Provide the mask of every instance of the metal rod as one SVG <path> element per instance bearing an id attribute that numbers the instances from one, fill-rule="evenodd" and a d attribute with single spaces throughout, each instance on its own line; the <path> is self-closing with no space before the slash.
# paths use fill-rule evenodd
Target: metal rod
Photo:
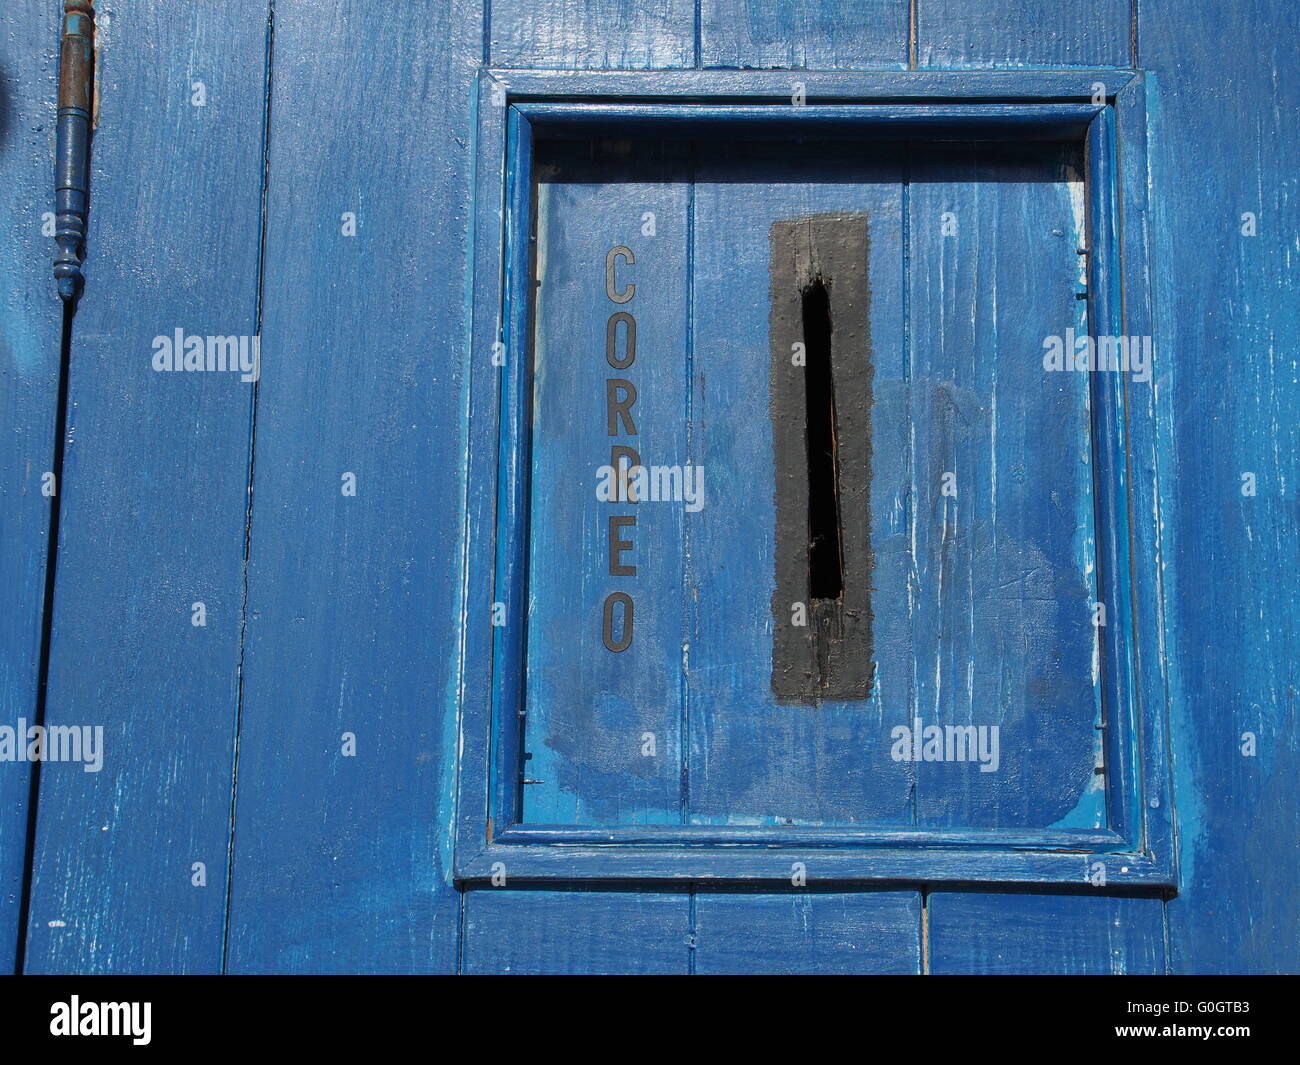
<path id="1" fill-rule="evenodd" d="M 85 234 L 88 196 L 88 158 L 92 114 L 94 14 L 93 0 L 66 0 L 61 44 L 56 145 L 56 218 L 54 271 L 60 297 L 66 302 L 76 301 L 82 284 L 81 250 Z"/>

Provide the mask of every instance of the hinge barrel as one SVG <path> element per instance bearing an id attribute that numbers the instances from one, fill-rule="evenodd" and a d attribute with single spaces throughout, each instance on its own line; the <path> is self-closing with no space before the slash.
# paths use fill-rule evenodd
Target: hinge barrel
<path id="1" fill-rule="evenodd" d="M 61 44 L 56 142 L 55 207 L 55 240 L 57 249 L 53 268 L 60 297 L 65 301 L 75 301 L 82 285 L 81 249 L 85 234 L 88 200 L 88 157 L 92 117 L 94 22 L 93 0 L 66 0 Z"/>

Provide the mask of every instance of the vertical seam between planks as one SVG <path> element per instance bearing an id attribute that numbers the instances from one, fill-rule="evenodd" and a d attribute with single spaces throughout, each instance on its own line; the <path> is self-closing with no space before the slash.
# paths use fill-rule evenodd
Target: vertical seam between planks
<path id="1" fill-rule="evenodd" d="M 930 946 L 928 905 L 929 901 L 929 889 L 922 884 L 920 891 L 921 913 L 920 918 L 921 975 L 931 975 L 930 962 Z"/>
<path id="2" fill-rule="evenodd" d="M 70 369 L 72 327 L 76 302 L 61 302 L 62 317 L 55 396 L 55 417 L 51 462 L 54 484 L 47 524 L 46 556 L 40 620 L 40 638 L 37 657 L 37 681 L 33 711 L 34 725 L 45 725 L 50 666 L 62 497 L 64 492 L 63 475 Z M 25 967 L 32 892 L 34 884 L 41 760 L 30 762 L 27 813 L 14 953 L 14 975 L 22 975 Z M 92 114 L 98 114 L 100 52 L 95 38 Z M 54 56 L 61 56 L 63 18 L 55 16 Z M 59 76 L 56 63 L 53 88 L 58 92 Z M 89 150 L 93 152 L 93 125 Z"/>
<path id="3" fill-rule="evenodd" d="M 1164 975 L 1173 975 L 1172 962 L 1170 950 L 1168 905 L 1170 900 L 1167 893 L 1161 897 L 1161 914 L 1163 957 L 1163 969 Z"/>
<path id="4" fill-rule="evenodd" d="M 680 690 L 679 745 L 681 765 L 679 790 L 680 823 L 689 825 L 690 777 L 690 699 L 689 666 L 691 640 L 695 630 L 696 614 L 691 583 L 691 561 L 690 520 L 683 515 L 684 565 L 682 575 L 686 628 L 682 648 Z M 690 180 L 687 189 L 686 236 L 686 346 L 685 382 L 686 463 L 694 463 L 693 404 L 693 388 L 695 265 L 694 258 L 695 232 L 696 144 L 691 142 Z"/>
<path id="5" fill-rule="evenodd" d="M 483 66 L 490 67 L 491 61 L 491 25 L 492 9 L 491 0 L 483 0 L 481 15 L 481 53 Z"/>
<path id="6" fill-rule="evenodd" d="M 259 372 L 251 392 L 247 489 L 241 587 L 240 622 L 237 669 L 237 685 L 230 793 L 228 846 L 220 970 L 223 974 L 227 971 L 235 843 L 238 769 L 244 690 L 244 664 L 247 630 L 256 443 L 256 428 L 260 378 L 260 338 L 262 330 L 263 301 L 266 255 L 270 159 L 269 152 L 275 19 L 275 0 L 268 0 L 265 49 L 261 192 L 259 210 L 259 242 L 256 281 L 255 333 L 259 347 Z"/>
<path id="7" fill-rule="evenodd" d="M 901 177 L 902 303 L 902 372 L 908 424 L 914 428 L 911 389 L 911 364 L 912 346 L 910 313 L 911 265 L 910 176 L 911 148 L 908 141 L 905 145 Z M 904 504 L 904 524 L 909 536 L 909 543 L 914 545 L 915 501 L 916 457 L 910 432 L 907 444 L 909 474 Z M 911 639 L 909 653 L 908 703 L 910 724 L 917 711 L 914 705 L 916 686 L 915 640 Z M 910 794 L 911 819 L 914 827 L 919 824 L 919 775 L 914 764 L 908 769 L 912 779 Z M 914 637 L 913 586 L 916 579 L 917 562 L 913 551 L 908 563 L 909 631 Z"/>
<path id="8" fill-rule="evenodd" d="M 699 70 L 702 66 L 702 0 L 695 0 L 694 9 L 694 67 Z"/>
<path id="9" fill-rule="evenodd" d="M 464 975 L 464 955 L 466 938 L 465 933 L 466 911 L 466 892 L 458 889 L 458 910 L 456 964 L 456 975 Z"/>
<path id="10" fill-rule="evenodd" d="M 698 944 L 697 937 L 697 888 L 693 886 L 689 889 L 688 902 L 688 938 L 687 942 L 688 954 L 688 960 L 687 975 L 696 975 L 696 957 Z"/>
<path id="11" fill-rule="evenodd" d="M 1138 57 L 1139 49 L 1138 45 L 1139 23 L 1139 0 L 1131 0 L 1130 7 L 1130 51 L 1132 68 L 1137 69 L 1139 64 Z"/>
<path id="12" fill-rule="evenodd" d="M 47 554 L 44 578 L 35 699 L 33 710 L 34 725 L 39 728 L 45 725 L 51 654 L 52 628 L 56 590 L 57 562 L 62 496 L 64 491 L 63 476 L 70 368 L 71 339 L 74 305 L 70 302 L 62 305 L 62 318 L 56 398 L 52 464 L 55 492 L 51 498 L 47 529 Z M 14 958 L 14 975 L 23 975 L 35 868 L 39 793 L 42 759 L 31 761 L 29 772 L 27 819 Z"/>
<path id="13" fill-rule="evenodd" d="M 917 7 L 919 0 L 909 0 L 908 9 L 908 50 L 907 61 L 909 70 L 917 70 L 917 26 L 918 14 Z"/>

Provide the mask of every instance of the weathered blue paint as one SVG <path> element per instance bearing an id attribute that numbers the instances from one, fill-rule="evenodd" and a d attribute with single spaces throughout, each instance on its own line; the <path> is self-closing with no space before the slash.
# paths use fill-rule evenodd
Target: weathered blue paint
<path id="1" fill-rule="evenodd" d="M 913 553 L 908 590 L 909 716 L 927 722 L 999 725 L 1003 762 L 996 773 L 972 773 L 961 763 L 922 762 L 917 765 L 916 821 L 922 825 L 1113 827 L 1104 805 L 1121 781 L 1096 771 L 1111 760 L 1103 754 L 1103 680 L 1092 666 L 1097 636 L 1091 617 L 1099 549 L 1092 481 L 1114 477 L 1114 466 L 1098 467 L 1090 454 L 1098 444 L 1089 422 L 1094 379 L 1078 374 L 1044 374 L 1041 358 L 1043 336 L 1086 331 L 1089 300 L 1081 299 L 1079 250 L 1089 242 L 1078 206 L 1085 174 L 1079 144 L 1048 146 L 914 146 L 909 155 L 909 315 L 900 384 L 907 392 L 909 466 L 907 539 Z M 954 477 L 950 494 L 941 490 L 946 470 Z M 946 215 L 952 236 L 940 235 Z"/>
<path id="2" fill-rule="evenodd" d="M 690 969 L 691 939 L 691 895 L 679 892 L 615 891 L 584 892 L 556 891 L 500 891 L 489 889 L 466 892 L 462 968 L 466 974 L 654 974 L 685 975 Z"/>
<path id="3" fill-rule="evenodd" d="M 578 68 L 617 69 L 678 68 L 695 66 L 696 46 L 695 40 L 696 4 L 689 0 L 667 0 L 651 6 L 636 0 L 597 0 L 576 4 L 561 0 L 496 0 L 484 9 L 491 13 L 485 60 L 500 67 L 573 69 Z"/>
<path id="4" fill-rule="evenodd" d="M 929 934 L 929 972 L 937 975 L 978 973 L 1001 974 L 1162 974 L 1165 970 L 1165 949 L 1160 898 L 1067 894 L 1006 894 L 931 892 L 927 898 Z"/>
<path id="5" fill-rule="evenodd" d="M 678 823 L 682 817 L 680 672 L 664 665 L 681 659 L 686 597 L 686 525 L 681 507 L 599 503 L 596 468 L 611 461 L 611 446 L 633 447 L 643 462 L 680 466 L 687 462 L 687 305 L 691 195 L 671 146 L 640 144 L 629 157 L 591 161 L 589 142 L 558 142 L 534 160 L 539 169 L 537 239 L 538 303 L 531 392 L 530 555 L 525 596 L 505 627 L 527 632 L 526 750 L 529 756 L 515 775 L 540 782 L 522 785 L 522 817 L 527 821 L 585 824 Z M 605 598 L 616 590 L 632 596 L 633 641 L 625 651 L 613 655 L 604 646 Z M 607 380 L 630 381 L 638 397 L 630 412 L 634 436 L 616 419 L 617 436 L 607 434 Z M 635 561 L 635 576 L 608 576 L 608 517 L 616 513 L 636 522 L 615 532 L 618 539 L 639 545 L 622 556 L 624 566 Z M 617 284 L 635 284 L 628 302 L 616 305 L 606 294 L 606 258 L 617 247 L 627 247 L 635 262 L 619 266 Z M 635 349 L 624 349 L 626 325 L 616 325 L 616 362 L 632 351 L 632 365 L 615 370 L 606 359 L 607 322 L 617 312 L 629 314 L 636 332 Z M 574 576 L 576 546 L 599 563 Z M 642 233 L 645 213 L 654 214 L 655 236 Z M 528 365 L 527 346 L 511 359 Z M 647 733 L 653 738 L 654 754 L 643 753 Z"/>
<path id="6" fill-rule="evenodd" d="M 770 894 L 705 891 L 696 892 L 692 935 L 694 972 L 700 974 L 844 974 L 905 975 L 922 971 L 921 896 L 910 890 L 842 892 L 792 891 Z"/>
<path id="7" fill-rule="evenodd" d="M 833 4 L 817 0 L 748 0 L 744 3 L 706 2 L 698 4 L 698 67 L 711 68 L 842 70 L 870 68 L 903 69 L 907 66 L 912 13 L 907 3 L 896 0 L 855 0 L 851 3 Z"/>
<path id="8" fill-rule="evenodd" d="M 915 65 L 922 68 L 1095 67 L 1133 65 L 1131 50 L 1133 0 L 1007 0 L 991 7 L 976 0 L 915 0 Z"/>
<path id="9" fill-rule="evenodd" d="M 1294 972 L 1300 969 L 1300 900 L 1292 887 L 1300 880 L 1300 731 L 1296 727 L 1300 664 L 1297 468 L 1300 455 L 1300 379 L 1295 340 L 1300 331 L 1300 308 L 1295 297 L 1297 175 L 1300 153 L 1293 117 L 1300 99 L 1295 80 L 1300 13 L 1295 5 L 1256 0 L 1226 7 L 1203 0 L 1185 4 L 1141 0 L 1137 30 L 1140 63 L 1154 70 L 1156 88 L 1149 114 L 1151 229 L 1156 326 L 1163 353 L 1156 392 L 1163 500 L 1165 653 L 1170 667 L 1171 754 L 1176 780 L 1180 894 L 1167 905 L 1172 972 Z M 1255 474 L 1256 495 L 1243 496 L 1243 474 Z M 1247 732 L 1257 737 L 1257 755 L 1242 754 Z M 1256 236 L 1243 234 L 1247 211 L 1256 218 Z"/>
<path id="10" fill-rule="evenodd" d="M 108 725 L 104 772 L 45 766 L 30 901 L 29 970 L 235 970 L 696 971 L 1285 971 L 1297 968 L 1296 660 L 1295 473 L 1300 382 L 1288 341 L 1300 324 L 1288 284 L 1294 234 L 1296 12 L 1282 0 L 975 3 L 971 0 L 770 3 L 501 0 L 405 14 L 278 0 L 269 74 L 269 0 L 246 0 L 223 13 L 138 3 L 103 24 L 86 292 L 73 329 L 67 454 L 49 677 L 50 720 Z M 498 377 L 517 403 L 522 359 L 497 370 L 477 336 L 522 353 L 528 329 L 507 296 L 528 265 L 480 276 L 528 204 L 503 162 L 523 154 L 522 128 L 480 123 L 498 84 L 548 97 L 623 99 L 643 127 L 677 118 L 648 101 L 751 106 L 804 89 L 816 111 L 788 117 L 782 136 L 828 122 L 846 98 L 1020 100 L 1029 74 L 1058 108 L 1086 109 L 1099 79 L 1111 104 L 1090 124 L 1089 167 L 1114 174 L 1116 230 L 1095 197 L 1088 210 L 1125 254 L 1088 263 L 1094 318 L 1156 335 L 1155 387 L 1112 382 L 1093 396 L 1094 462 L 1122 475 L 1095 483 L 1099 594 L 1113 607 L 1101 667 L 1109 765 L 1127 784 L 1100 831 L 1095 794 L 1048 826 L 1017 825 L 1025 808 L 916 792 L 926 825 L 781 825 L 776 842 L 806 853 L 811 891 L 787 888 L 791 856 L 745 850 L 768 826 L 708 824 L 687 848 L 667 775 L 609 805 L 622 826 L 583 820 L 562 777 L 525 828 L 489 820 L 519 798 L 520 730 L 493 751 L 486 693 L 515 648 L 486 623 L 493 602 L 517 592 L 527 562 L 464 555 L 520 516 L 515 495 L 476 491 L 464 455 L 519 441 L 496 413 Z M 3 497 L 1 574 L 16 598 L 0 619 L 6 666 L 3 725 L 37 707 L 48 505 L 38 479 L 52 459 L 60 323 L 37 218 L 49 205 L 57 4 L 24 0 L 5 9 L 0 174 L 20 202 L 0 223 L 12 284 L 4 295 Z M 223 376 L 153 374 L 149 342 L 170 326 L 205 335 L 266 332 L 264 375 L 255 397 Z M 27 766 L 0 764 L 0 951 L 12 951 L 23 857 Z M 910 276 L 1012 284 L 998 236 L 977 229 L 948 259 L 911 236 Z M 1056 878 L 1061 842 L 1095 843 L 1143 848 L 1102 887 L 1065 894 L 986 883 Z M 694 329 L 712 328 L 718 350 L 689 349 L 696 377 L 726 341 L 725 309 L 707 301 L 699 279 L 724 257 L 699 241 L 685 243 Z M 910 285 L 874 294 L 915 340 L 936 328 Z M 716 750 L 686 742 L 709 718 L 681 713 L 677 738 L 698 771 Z M 694 411 L 725 444 L 721 393 L 695 393 Z M 698 186 L 688 204 L 696 226 L 726 237 L 726 215 L 706 219 Z M 459 894 L 452 883 L 453 839 L 475 887 Z M 936 831 L 945 864 L 911 845 L 918 831 Z M 1049 441 L 1024 433 L 1026 464 L 1052 453 Z M 879 505 L 910 492 L 881 474 Z M 925 191 L 911 185 L 910 229 L 917 230 Z M 563 667 L 561 641 L 527 650 Z M 987 214 L 982 192 L 953 188 L 954 197 Z M 968 655 L 949 646 L 945 691 Z M 190 864 L 204 858 L 209 886 L 190 887 Z M 208 626 L 190 626 L 192 601 L 206 601 Z M 862 885 L 864 842 L 880 882 Z M 357 237 L 341 237 L 342 212 L 356 211 Z M 942 337 L 973 327 L 953 309 Z M 339 494 L 344 471 L 358 473 L 357 496 Z M 375 123 L 417 107 L 421 123 Z M 341 756 L 342 732 L 356 732 L 357 757 Z M 206 106 L 190 107 L 194 81 L 206 83 Z M 1062 514 L 1085 507 L 1081 482 Z M 505 887 L 488 887 L 503 856 Z"/>

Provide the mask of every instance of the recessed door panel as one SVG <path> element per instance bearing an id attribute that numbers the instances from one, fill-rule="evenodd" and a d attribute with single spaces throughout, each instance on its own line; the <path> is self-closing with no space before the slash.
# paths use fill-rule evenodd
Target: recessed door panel
<path id="1" fill-rule="evenodd" d="M 994 828 L 1104 828 L 1106 791 L 1097 643 L 1092 439 L 1087 375 L 1044 371 L 1047 337 L 1087 330 L 1081 150 L 1067 143 L 610 140 L 577 137 L 536 144 L 525 718 L 520 784 L 524 824 Z"/>

